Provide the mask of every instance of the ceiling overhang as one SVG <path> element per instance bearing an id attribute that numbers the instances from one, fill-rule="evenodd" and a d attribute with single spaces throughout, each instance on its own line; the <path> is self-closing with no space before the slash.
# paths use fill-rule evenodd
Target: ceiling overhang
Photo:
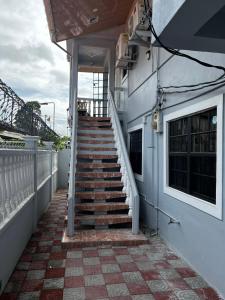
<path id="1" fill-rule="evenodd" d="M 53 42 L 59 42 L 73 38 L 87 35 L 87 34 L 99 32 L 125 24 L 128 15 L 134 1 L 135 0 L 63 0 L 44 0 L 46 12 L 51 38 Z"/>

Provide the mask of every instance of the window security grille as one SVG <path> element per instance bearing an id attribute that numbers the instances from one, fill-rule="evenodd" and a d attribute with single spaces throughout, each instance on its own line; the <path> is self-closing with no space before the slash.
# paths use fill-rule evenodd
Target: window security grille
<path id="1" fill-rule="evenodd" d="M 217 109 L 215 108 L 204 111 L 174 120 L 169 122 L 169 186 L 176 189 L 204 200 L 212 204 L 216 204 L 216 160 L 217 120 Z"/>

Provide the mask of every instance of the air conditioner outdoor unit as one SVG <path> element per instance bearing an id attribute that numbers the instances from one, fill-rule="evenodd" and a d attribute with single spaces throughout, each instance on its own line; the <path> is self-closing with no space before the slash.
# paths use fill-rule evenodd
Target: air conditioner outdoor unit
<path id="1" fill-rule="evenodd" d="M 128 66 L 130 59 L 131 61 L 131 56 L 129 55 L 128 46 L 128 42 L 129 38 L 127 33 L 121 33 L 116 48 L 116 67 L 125 68 Z"/>
<path id="2" fill-rule="evenodd" d="M 129 38 L 130 40 L 134 38 L 135 34 L 136 29 L 141 30 L 147 30 L 148 28 L 148 22 L 144 19 L 144 15 L 145 9 L 144 0 L 138 0 L 132 11 L 128 21 L 128 30 Z"/>

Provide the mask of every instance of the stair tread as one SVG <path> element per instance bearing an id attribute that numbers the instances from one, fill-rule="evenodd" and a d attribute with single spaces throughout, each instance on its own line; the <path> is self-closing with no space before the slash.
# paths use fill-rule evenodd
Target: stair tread
<path id="1" fill-rule="evenodd" d="M 79 136 L 81 137 L 85 137 L 100 138 L 112 138 L 113 140 L 114 136 L 113 134 L 109 134 L 95 133 L 88 133 L 78 132 L 78 138 Z"/>
<path id="2" fill-rule="evenodd" d="M 122 198 L 126 197 L 126 193 L 118 191 L 108 191 L 104 192 L 77 192 L 75 196 L 81 199 L 99 200 L 105 200 L 109 199 Z"/>
<path id="3" fill-rule="evenodd" d="M 90 127 L 88 126 L 95 127 L 111 127 L 112 125 L 112 123 L 110 122 L 100 122 L 92 120 L 88 121 L 80 121 L 78 122 L 78 126 L 83 127 L 87 127 L 85 126 Z"/>
<path id="4" fill-rule="evenodd" d="M 78 144 L 97 144 L 101 145 L 108 144 L 114 144 L 114 140 L 110 141 L 112 140 L 86 140 L 78 139 Z"/>
<path id="5" fill-rule="evenodd" d="M 113 130 L 112 128 L 108 128 L 100 127 L 92 126 L 86 127 L 78 126 L 78 131 L 87 131 L 91 130 L 106 131 L 113 131 Z"/>
<path id="6" fill-rule="evenodd" d="M 118 203 L 112 202 L 108 202 L 106 203 L 82 203 L 76 204 L 76 208 L 80 210 L 95 211 L 107 211 L 122 210 L 129 209 L 129 207 L 126 203 L 122 202 L 116 202 Z"/>
<path id="7" fill-rule="evenodd" d="M 95 188 L 100 187 L 98 188 L 109 187 L 122 187 L 123 185 L 124 184 L 120 181 L 104 180 L 106 181 L 93 181 L 89 180 L 91 181 L 76 181 L 76 186 L 80 187 L 89 188 Z"/>
<path id="8" fill-rule="evenodd" d="M 95 152 L 100 151 L 116 151 L 116 148 L 106 147 L 87 147 L 82 146 L 78 147 L 78 152 L 79 150 L 82 151 L 97 151 Z"/>
<path id="9" fill-rule="evenodd" d="M 63 235 L 62 244 L 63 248 L 77 248 L 91 246 L 105 245 L 122 246 L 133 246 L 143 244 L 148 244 L 149 242 L 147 238 L 143 234 L 133 235 L 131 229 L 117 229 L 97 230 L 91 229 L 93 230 L 77 230 L 75 235 L 72 237 L 67 237 L 66 228 Z"/>
<path id="10" fill-rule="evenodd" d="M 107 169 L 120 168 L 120 164 L 116 163 L 79 163 L 78 161 L 77 168 L 90 169 Z"/>
<path id="11" fill-rule="evenodd" d="M 80 120 L 85 121 L 83 120 L 88 121 L 111 121 L 111 118 L 109 117 L 91 117 L 83 116 L 79 116 L 79 122 Z"/>
<path id="12" fill-rule="evenodd" d="M 82 154 L 78 153 L 77 156 L 78 158 L 89 159 L 114 159 L 118 158 L 118 155 L 116 154 Z"/>
<path id="13" fill-rule="evenodd" d="M 118 172 L 77 172 L 76 176 L 79 177 L 96 178 L 106 178 L 121 177 L 122 175 L 122 173 Z"/>
<path id="14" fill-rule="evenodd" d="M 132 218 L 133 217 L 131 217 L 126 214 L 108 214 L 106 215 L 76 215 L 75 219 L 76 218 L 78 220 L 101 220 L 118 219 L 129 219 L 131 222 Z"/>

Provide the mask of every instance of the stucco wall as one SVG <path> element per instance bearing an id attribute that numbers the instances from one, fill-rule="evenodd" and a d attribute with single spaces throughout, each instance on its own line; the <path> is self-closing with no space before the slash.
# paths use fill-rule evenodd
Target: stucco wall
<path id="1" fill-rule="evenodd" d="M 143 116 L 150 111 L 156 100 L 157 90 L 157 74 L 156 70 L 157 60 L 157 49 L 153 49 L 152 61 L 147 61 L 144 52 L 144 48 L 140 50 L 139 60 L 132 70 L 129 71 L 128 79 L 123 85 L 125 89 L 126 101 L 125 105 L 126 109 L 124 116 L 125 128 L 130 128 L 139 124 L 145 123 L 144 135 L 144 182 L 137 182 L 141 196 L 141 217 L 147 225 L 155 229 L 157 226 L 157 211 L 150 205 L 153 204 L 181 222 L 181 225 L 172 224 L 168 226 L 169 218 L 159 211 L 158 225 L 160 234 L 168 243 L 174 249 L 197 271 L 214 287 L 225 297 L 225 287 L 224 283 L 225 273 L 225 222 L 209 215 L 202 211 L 164 194 L 163 189 L 163 174 L 164 170 L 163 159 L 163 137 L 165 133 L 161 134 L 152 133 L 151 125 L 151 114 L 144 119 Z M 160 86 L 193 84 L 214 79 L 222 73 L 210 68 L 205 68 L 197 64 L 186 59 L 171 56 L 162 49 L 159 52 L 160 69 L 158 75 Z M 165 95 L 164 115 L 182 108 L 225 92 L 225 87 L 203 95 L 207 89 L 197 92 L 192 92 L 180 94 Z M 194 52 L 187 52 L 190 54 L 202 60 L 215 64 L 225 66 L 225 55 Z M 225 137 L 225 121 L 224 119 L 223 130 L 223 137 Z M 225 174 L 225 163 L 223 160 L 223 174 Z M 225 213 L 225 206 L 223 202 L 223 216 Z M 223 186 L 225 186 L 225 179 L 223 175 Z M 196 97 L 192 100 L 188 100 L 194 97 Z"/>
<path id="2" fill-rule="evenodd" d="M 58 175 L 58 187 L 61 188 L 67 188 L 68 186 L 68 175 L 69 171 L 70 155 L 70 149 L 66 149 L 59 151 L 58 156 L 58 166 L 59 170 Z"/>

